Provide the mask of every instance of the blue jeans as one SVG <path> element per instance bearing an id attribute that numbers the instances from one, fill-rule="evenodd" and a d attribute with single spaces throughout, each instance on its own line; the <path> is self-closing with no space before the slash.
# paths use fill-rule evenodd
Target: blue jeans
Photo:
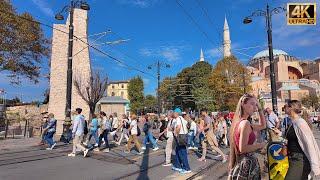
<path id="1" fill-rule="evenodd" d="M 108 148 L 110 148 L 108 140 L 108 136 L 109 130 L 104 130 L 102 134 L 100 134 L 98 142 L 98 147 L 100 148 L 102 141 L 103 138 L 105 142 L 105 147 Z"/>
<path id="2" fill-rule="evenodd" d="M 47 132 L 44 138 L 47 143 L 48 143 L 49 147 L 52 147 L 53 143 L 54 145 L 53 136 L 55 132 Z"/>
<path id="3" fill-rule="evenodd" d="M 174 167 L 182 169 L 188 171 L 190 170 L 190 166 L 189 166 L 187 153 L 186 146 L 181 146 L 177 145 L 176 148 L 176 153 L 175 158 Z"/>
<path id="4" fill-rule="evenodd" d="M 188 134 L 188 147 L 195 147 L 195 138 L 194 131 L 190 131 Z"/>
<path id="5" fill-rule="evenodd" d="M 153 139 L 153 135 L 152 132 L 148 131 L 145 135 L 143 143 L 145 148 L 146 146 L 146 144 L 149 138 L 150 143 L 151 142 L 153 146 L 153 148 L 159 147 L 158 146 L 154 138 Z"/>
<path id="6" fill-rule="evenodd" d="M 95 141 L 98 145 L 99 141 L 99 138 L 97 132 L 97 130 L 90 130 L 88 141 L 89 143 L 92 136 L 93 136 L 95 140 Z"/>

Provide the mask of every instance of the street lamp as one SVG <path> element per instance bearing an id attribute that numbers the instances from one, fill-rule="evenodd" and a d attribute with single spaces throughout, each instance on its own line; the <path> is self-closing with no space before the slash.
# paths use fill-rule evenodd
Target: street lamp
<path id="1" fill-rule="evenodd" d="M 161 62 L 158 60 L 155 64 L 149 65 L 148 68 L 149 69 L 151 70 L 152 68 L 152 66 L 156 66 L 157 68 L 157 76 L 158 84 L 157 93 L 158 109 L 158 116 L 160 117 L 161 108 L 160 95 L 160 69 L 161 67 L 165 68 L 169 68 L 172 67 L 168 64 L 163 62 Z"/>
<path id="2" fill-rule="evenodd" d="M 274 62 L 273 52 L 272 35 L 272 22 L 271 24 L 272 19 L 272 15 L 281 13 L 286 11 L 285 8 L 281 7 L 277 7 L 272 9 L 272 10 L 269 9 L 269 5 L 267 4 L 266 10 L 257 10 L 253 12 L 250 16 L 244 18 L 243 22 L 244 24 L 248 24 L 252 22 L 252 17 L 255 17 L 262 16 L 266 18 L 266 22 L 268 39 L 269 56 L 270 68 L 270 74 L 271 88 L 272 102 L 273 110 L 276 114 L 278 110 L 277 105 L 276 83 L 275 79 Z"/>
<path id="3" fill-rule="evenodd" d="M 84 1 L 78 1 L 80 0 L 75 1 L 71 0 L 69 5 L 64 6 L 62 10 L 60 12 L 55 15 L 55 19 L 60 20 L 64 20 L 64 16 L 61 14 L 70 12 L 69 34 L 68 47 L 68 63 L 67 76 L 67 80 L 66 105 L 65 109 L 66 121 L 71 121 L 71 102 L 72 82 L 72 60 L 73 52 L 72 54 L 73 48 L 73 34 L 74 30 L 73 21 L 73 16 L 74 8 L 79 8 L 79 7 L 84 10 L 89 10 L 90 8 L 88 4 Z"/>

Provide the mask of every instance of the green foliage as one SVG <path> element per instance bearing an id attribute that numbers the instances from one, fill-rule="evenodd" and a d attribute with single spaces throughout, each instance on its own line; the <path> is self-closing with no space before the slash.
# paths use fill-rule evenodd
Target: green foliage
<path id="1" fill-rule="evenodd" d="M 244 93 L 244 86 L 246 91 L 246 92 L 250 92 L 251 88 L 249 85 L 250 81 L 250 76 L 245 66 L 244 66 L 238 61 L 236 57 L 232 56 L 223 59 L 218 62 L 215 67 L 209 79 L 209 86 L 213 91 L 215 102 L 216 110 L 229 110 L 234 111 L 236 107 L 237 103 L 239 99 Z"/>
<path id="2" fill-rule="evenodd" d="M 143 109 L 144 107 L 144 94 L 143 89 L 144 91 L 144 86 L 142 78 L 139 76 L 132 78 L 129 83 L 128 88 L 128 94 L 130 102 L 130 108 L 131 112 L 136 112 Z"/>
<path id="3" fill-rule="evenodd" d="M 0 3 L 0 9 L 7 12 L 7 13 L 0 12 L 0 71 L 8 71 L 10 74 L 11 82 L 17 84 L 21 82 L 19 77 L 25 77 L 37 84 L 40 73 L 40 69 L 41 59 L 44 57 L 48 57 L 49 53 L 49 42 L 44 36 L 44 35 L 39 23 L 29 22 L 34 20 L 32 16 L 28 13 L 18 14 L 13 7 L 9 1 L 3 0 Z M 24 20 L 29 19 L 30 21 Z"/>
<path id="4" fill-rule="evenodd" d="M 301 99 L 302 104 L 306 107 L 309 108 L 313 108 L 314 110 L 318 110 L 320 108 L 320 104 L 319 102 L 320 98 L 316 95 L 315 94 L 311 94 L 311 95 L 306 96 Z"/>
<path id="5" fill-rule="evenodd" d="M 155 109 L 153 110 L 157 109 L 157 100 L 155 96 L 151 95 L 147 95 L 144 100 L 144 105 L 146 108 L 147 109 Z"/>
<path id="6" fill-rule="evenodd" d="M 191 107 L 193 109 L 200 109 L 204 107 L 208 108 L 209 110 L 213 110 L 213 104 L 211 92 L 213 92 L 209 88 L 208 83 L 208 79 L 212 71 L 212 67 L 209 63 L 205 62 L 198 62 L 191 67 L 184 68 L 181 72 L 178 73 L 176 77 L 171 79 L 167 78 L 162 81 L 160 89 L 160 93 L 163 101 L 167 102 L 168 101 L 173 102 L 170 104 L 170 108 L 177 105 L 182 107 L 183 109 Z M 166 107 L 169 109 L 169 106 Z"/>

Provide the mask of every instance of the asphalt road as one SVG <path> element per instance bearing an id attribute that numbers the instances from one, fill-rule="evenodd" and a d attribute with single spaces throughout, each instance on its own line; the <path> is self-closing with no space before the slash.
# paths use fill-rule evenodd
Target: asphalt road
<path id="1" fill-rule="evenodd" d="M 159 151 L 152 151 L 150 146 L 143 155 L 137 155 L 133 149 L 130 154 L 124 154 L 124 145 L 113 147 L 109 153 L 97 152 L 89 151 L 89 157 L 83 158 L 81 153 L 76 157 L 67 157 L 67 154 L 71 152 L 71 145 L 67 145 L 59 144 L 53 151 L 47 151 L 44 147 L 34 146 L 27 146 L 23 144 L 23 140 L 10 140 L 8 142 L 13 143 L 16 141 L 22 144 L 20 149 L 16 144 L 12 150 L 7 143 L 5 149 L 1 149 L 1 147 L 5 141 L 0 141 L 0 175 L 0 180 L 55 180 L 59 179 L 78 180 L 94 180 L 125 179 L 129 180 L 142 179 L 158 180 L 163 179 L 227 179 L 227 163 L 223 164 L 219 160 L 215 160 L 212 153 L 210 151 L 206 162 L 200 162 L 196 159 L 201 155 L 193 151 L 189 151 L 188 159 L 193 173 L 186 175 L 181 175 L 171 170 L 171 167 L 165 167 L 161 166 L 164 161 L 164 151 L 165 143 L 159 142 Z M 314 133 L 319 145 L 320 143 L 320 131 L 314 128 Z M 223 149 L 226 153 L 229 149 Z M 25 141 L 29 143 L 30 139 Z"/>

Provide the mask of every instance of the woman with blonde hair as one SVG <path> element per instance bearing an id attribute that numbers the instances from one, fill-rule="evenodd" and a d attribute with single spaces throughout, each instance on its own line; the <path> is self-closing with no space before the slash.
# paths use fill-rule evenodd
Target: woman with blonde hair
<path id="1" fill-rule="evenodd" d="M 288 141 L 287 145 L 289 164 L 289 168 L 287 173 L 285 179 L 310 179 L 315 177 L 316 175 L 318 179 L 320 175 L 320 153 L 319 148 L 316 141 L 311 129 L 306 119 L 303 119 L 300 115 L 302 111 L 302 106 L 300 101 L 294 100 L 290 100 L 285 108 L 285 111 L 289 116 L 292 122 L 288 128 L 285 133 L 285 137 L 286 137 Z"/>
<path id="2" fill-rule="evenodd" d="M 244 94 L 240 99 L 237 106 L 236 111 L 234 115 L 231 127 L 230 136 L 230 150 L 229 173 L 229 179 L 261 179 L 260 168 L 258 161 L 254 154 L 254 152 L 265 147 L 266 143 L 265 142 L 259 143 L 255 143 L 256 139 L 255 133 L 262 130 L 266 128 L 266 123 L 264 115 L 257 98 L 249 94 Z M 251 124 L 249 121 L 250 117 L 258 110 L 259 114 L 259 123 L 255 124 Z"/>

